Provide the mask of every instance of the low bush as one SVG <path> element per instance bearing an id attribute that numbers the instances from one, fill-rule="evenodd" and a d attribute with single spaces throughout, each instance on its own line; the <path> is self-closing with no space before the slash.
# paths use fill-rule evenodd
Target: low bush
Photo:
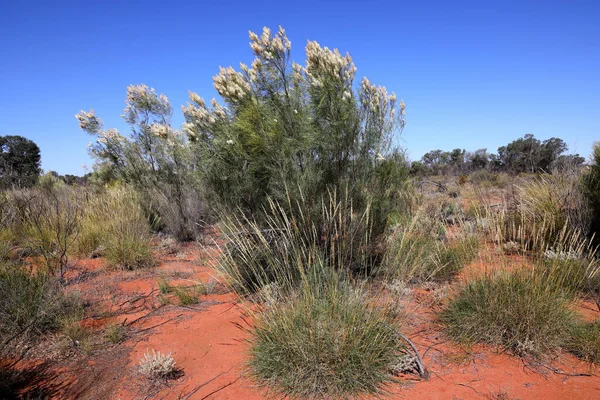
<path id="1" fill-rule="evenodd" d="M 110 324 L 105 329 L 105 337 L 109 342 L 113 344 L 117 344 L 121 342 L 125 339 L 127 335 L 125 326 L 122 324 Z"/>
<path id="2" fill-rule="evenodd" d="M 484 213 L 479 216 L 480 225 L 484 226 L 490 234 L 492 239 L 501 244 L 508 242 L 514 242 L 519 243 L 522 249 L 543 252 L 549 247 L 557 247 L 564 246 L 563 242 L 571 240 L 571 236 L 585 236 L 589 229 L 590 219 L 590 211 L 581 190 L 579 175 L 574 173 L 538 176 L 532 179 L 521 179 L 516 187 L 513 201 L 505 201 L 503 206 L 498 208 L 487 207 Z"/>
<path id="3" fill-rule="evenodd" d="M 441 280 L 448 279 L 460 272 L 464 266 L 470 262 L 477 256 L 479 247 L 479 238 L 474 234 L 462 229 L 463 233 L 449 240 L 446 236 L 446 229 L 449 227 L 440 221 L 448 217 L 444 212 L 448 206 L 445 201 L 439 202 L 432 201 L 421 205 L 412 216 L 398 223 L 388 234 L 383 259 L 376 272 L 389 280 L 400 280 L 406 282 L 422 282 L 430 280 Z"/>
<path id="4" fill-rule="evenodd" d="M 258 381 L 276 391 L 293 398 L 347 398 L 369 393 L 380 393 L 383 385 L 393 380 L 392 372 L 407 353 L 404 341 L 399 333 L 392 313 L 368 298 L 362 289 L 336 278 L 334 274 L 324 273 L 306 277 L 296 293 L 285 300 L 273 303 L 271 307 L 255 317 L 255 328 L 251 332 L 249 370 Z"/>
<path id="5" fill-rule="evenodd" d="M 475 259 L 479 253 L 480 241 L 479 237 L 473 234 L 465 234 L 460 237 L 453 240 L 442 248 L 439 255 L 439 263 L 442 267 L 439 274 L 436 275 L 437 278 L 449 278 L 459 273 L 464 267 Z"/>
<path id="6" fill-rule="evenodd" d="M 76 299 L 67 297 L 63 294 L 59 283 L 56 279 L 44 273 L 36 273 L 23 265 L 4 263 L 0 263 L 0 324 L 0 343 L 3 343 L 10 338 L 17 337 L 33 338 L 46 332 L 60 328 L 60 323 L 63 318 L 72 315 L 80 315 L 81 307 Z"/>
<path id="7" fill-rule="evenodd" d="M 570 329 L 576 322 L 575 316 L 569 307 L 570 296 L 552 285 L 547 285 L 542 277 L 533 270 L 519 270 L 511 273 L 503 272 L 492 275 L 487 275 L 470 282 L 451 301 L 440 317 L 450 337 L 458 341 L 486 343 L 503 347 L 517 354 L 531 354 L 539 357 L 547 351 L 553 350 L 563 345 Z"/>
<path id="8" fill-rule="evenodd" d="M 176 363 L 171 354 L 172 353 L 164 354 L 159 351 L 152 350 L 152 352 L 148 351 L 143 356 L 138 365 L 138 370 L 145 378 L 154 382 L 165 381 L 171 377 L 176 373 Z"/>
<path id="9" fill-rule="evenodd" d="M 13 240 L 20 245 L 43 257 L 47 271 L 52 274 L 59 274 L 62 278 L 69 262 L 69 257 L 79 232 L 82 214 L 82 205 L 83 200 L 81 191 L 72 189 L 60 184 L 51 184 L 43 180 L 43 185 L 31 189 L 8 192 L 8 206 L 12 215 L 10 230 Z"/>

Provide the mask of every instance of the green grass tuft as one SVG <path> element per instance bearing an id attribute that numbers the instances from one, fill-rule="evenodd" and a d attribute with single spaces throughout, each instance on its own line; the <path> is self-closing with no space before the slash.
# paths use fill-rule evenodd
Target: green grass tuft
<path id="1" fill-rule="evenodd" d="M 564 343 L 570 329 L 577 321 L 569 306 L 571 297 L 551 284 L 547 284 L 546 279 L 533 271 L 520 270 L 512 273 L 503 272 L 482 277 L 469 283 L 450 303 L 440 317 L 450 337 L 460 342 L 477 342 L 495 345 L 508 349 L 517 354 L 529 354 L 540 357 L 545 351 L 557 349 Z"/>

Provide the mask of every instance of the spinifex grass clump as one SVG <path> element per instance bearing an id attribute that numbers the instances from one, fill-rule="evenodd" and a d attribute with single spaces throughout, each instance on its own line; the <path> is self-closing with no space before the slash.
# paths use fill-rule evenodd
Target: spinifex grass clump
<path id="1" fill-rule="evenodd" d="M 459 272 L 478 255 L 480 240 L 475 234 L 465 231 L 447 241 L 446 234 L 446 226 L 439 221 L 439 204 L 430 204 L 422 204 L 411 217 L 396 225 L 391 231 L 387 238 L 385 253 L 383 260 L 376 270 L 378 274 L 390 280 L 399 280 L 416 283 L 431 280 L 443 280 L 451 278 Z"/>
<path id="2" fill-rule="evenodd" d="M 222 227 L 229 241 L 219 264 L 219 268 L 232 288 L 240 294 L 245 295 L 252 293 L 271 283 L 277 283 L 287 289 L 296 288 L 307 268 L 317 257 L 323 257 L 324 261 L 331 269 L 362 275 L 369 272 L 376 260 L 376 251 L 370 231 L 369 206 L 363 214 L 354 212 L 351 199 L 346 198 L 339 200 L 333 193 L 327 199 L 323 199 L 318 210 L 312 213 L 304 208 L 305 204 L 289 204 L 285 206 L 270 200 L 268 212 L 262 222 L 229 216 L 225 216 Z"/>
<path id="3" fill-rule="evenodd" d="M 380 393 L 383 385 L 393 380 L 391 371 L 406 352 L 405 343 L 399 333 L 392 313 L 384 306 L 374 304 L 377 300 L 369 299 L 362 289 L 340 279 L 334 271 L 324 272 L 305 277 L 297 292 L 286 300 L 275 303 L 262 314 L 256 315 L 255 328 L 251 333 L 251 343 L 249 368 L 253 376 L 273 390 L 294 398 L 347 398 L 368 393 Z"/>
<path id="4" fill-rule="evenodd" d="M 589 362 L 600 363 L 600 320 L 593 323 L 580 324 L 572 327 L 570 337 L 566 346 L 568 350 L 580 358 Z"/>
<path id="5" fill-rule="evenodd" d="M 155 263 L 150 246 L 150 229 L 139 202 L 138 196 L 130 189 L 123 187 L 116 187 L 91 195 L 86 203 L 81 232 L 78 238 L 77 247 L 79 255 L 104 255 L 111 266 L 126 269 L 133 269 L 151 266 Z"/>
<path id="6" fill-rule="evenodd" d="M 549 350 L 558 349 L 565 341 L 571 328 L 576 322 L 575 316 L 569 308 L 570 295 L 548 282 L 545 276 L 533 270 L 520 270 L 512 273 L 504 272 L 485 276 L 471 282 L 457 294 L 443 313 L 441 318 L 450 336 L 457 341 L 486 343 L 506 348 L 518 354 L 530 354 L 538 356 Z"/>
<path id="7" fill-rule="evenodd" d="M 543 251 L 549 246 L 557 246 L 572 236 L 586 235 L 589 229 L 590 219 L 590 211 L 581 189 L 580 178 L 577 174 L 563 172 L 552 175 L 546 175 L 528 180 L 520 180 L 513 194 L 515 198 L 511 201 L 504 201 L 502 207 L 487 207 L 479 220 L 480 225 L 486 229 L 492 240 L 500 244 L 515 242 L 523 249 L 536 252 Z"/>

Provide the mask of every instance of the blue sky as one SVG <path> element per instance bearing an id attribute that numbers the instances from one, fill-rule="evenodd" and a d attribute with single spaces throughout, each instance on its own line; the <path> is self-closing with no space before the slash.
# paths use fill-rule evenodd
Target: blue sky
<path id="1" fill-rule="evenodd" d="M 260 32 L 263 26 L 284 26 L 292 42 L 293 58 L 303 64 L 306 39 L 317 40 L 320 44 L 350 52 L 358 69 L 356 84 L 363 76 L 396 92 L 407 104 L 407 124 L 400 143 L 414 160 L 430 149 L 487 148 L 491 151 L 529 132 L 542 140 L 554 136 L 565 139 L 571 150 L 587 157 L 595 140 L 600 140 L 600 1 L 413 1 L 365 2 L 343 1 L 264 2 L 256 1 L 105 1 L 87 2 L 2 0 L 0 8 L 0 133 L 21 135 L 34 140 L 41 147 L 43 168 L 61 173 L 82 174 L 81 164 L 92 165 L 85 146 L 92 138 L 80 131 L 73 114 L 92 107 L 108 126 L 127 131 L 120 117 L 127 85 L 142 82 L 167 95 L 175 109 L 173 123 L 177 126 L 183 122 L 179 106 L 186 103 L 189 89 L 208 99 L 216 95 L 211 78 L 220 67 L 252 61 L 247 34 L 248 30 Z"/>

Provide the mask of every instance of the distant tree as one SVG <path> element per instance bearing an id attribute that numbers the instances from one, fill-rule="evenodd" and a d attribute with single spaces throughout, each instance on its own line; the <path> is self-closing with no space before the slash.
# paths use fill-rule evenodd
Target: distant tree
<path id="1" fill-rule="evenodd" d="M 458 148 L 456 148 L 449 153 L 449 161 L 454 173 L 464 172 L 465 162 L 466 150 Z"/>
<path id="2" fill-rule="evenodd" d="M 474 152 L 467 153 L 466 157 L 466 161 L 469 170 L 473 171 L 481 169 L 486 169 L 488 165 L 489 161 L 489 157 L 487 153 L 487 149 L 479 149 Z"/>
<path id="3" fill-rule="evenodd" d="M 421 160 L 422 164 L 428 168 L 432 174 L 437 175 L 444 174 L 448 169 L 450 158 L 450 153 L 437 149 L 426 153 L 422 156 Z"/>
<path id="4" fill-rule="evenodd" d="M 548 172 L 552 166 L 562 153 L 568 150 L 568 146 L 562 139 L 553 137 L 544 141 L 541 145 L 538 151 L 537 160 L 537 164 L 536 166 L 538 170 L 542 170 Z"/>
<path id="5" fill-rule="evenodd" d="M 532 173 L 537 172 L 549 172 L 551 167 L 561 154 L 569 149 L 563 139 L 555 138 L 548 139 L 543 142 L 537 139 L 531 134 L 527 134 L 522 138 L 520 138 L 498 149 L 498 158 L 503 168 L 510 172 L 515 173 L 528 172 Z"/>
<path id="6" fill-rule="evenodd" d="M 35 184 L 41 172 L 41 159 L 39 147 L 32 141 L 20 136 L 0 136 L 0 188 L 17 187 L 27 187 Z"/>

